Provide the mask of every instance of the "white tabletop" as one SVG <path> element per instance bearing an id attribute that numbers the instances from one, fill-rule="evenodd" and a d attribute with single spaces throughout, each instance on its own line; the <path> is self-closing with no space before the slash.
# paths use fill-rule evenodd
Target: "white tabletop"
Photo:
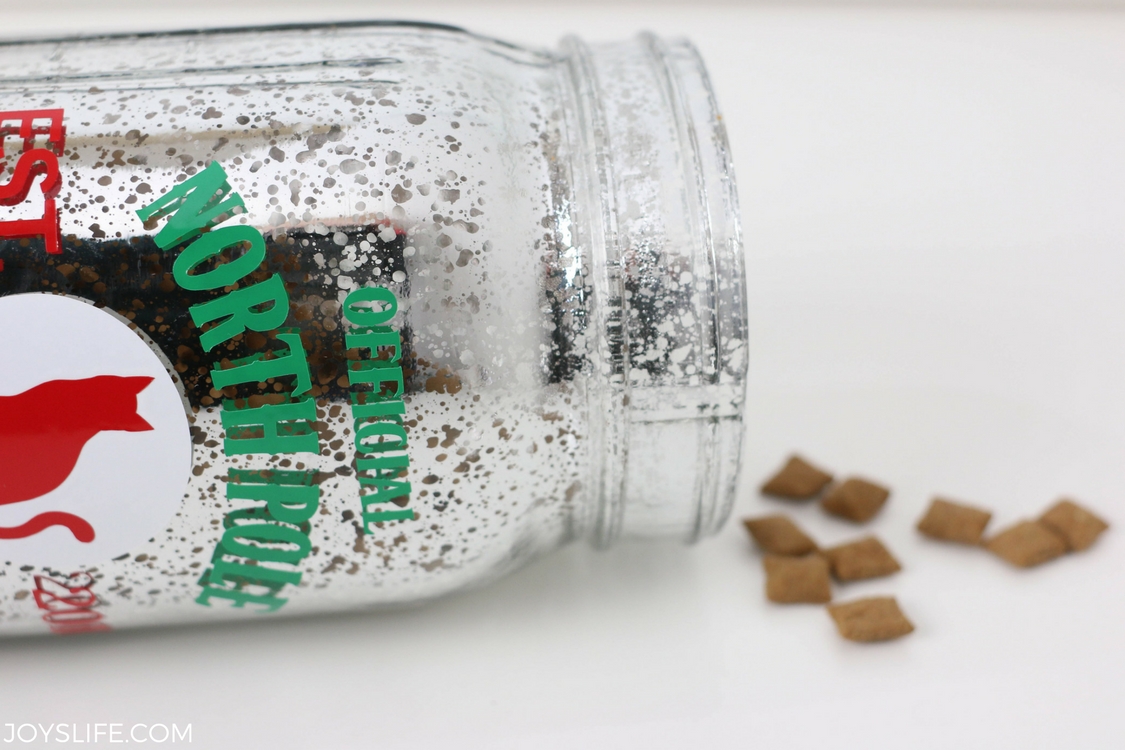
<path id="1" fill-rule="evenodd" d="M 793 515 L 825 544 L 876 532 L 904 563 L 893 578 L 836 587 L 839 601 L 875 593 L 896 595 L 918 630 L 898 642 L 865 646 L 842 641 L 822 607 L 767 604 L 760 561 L 737 524 L 694 548 L 628 545 L 605 553 L 569 548 L 485 590 L 407 612 L 0 644 L 0 722 L 191 723 L 194 745 L 221 748 L 860 748 L 1105 748 L 1125 746 L 1120 714 L 1125 696 L 1125 165 L 1125 13 L 1105 12 L 783 8 L 665 3 L 647 7 L 595 2 L 553 7 L 274 2 L 42 1 L 5 5 L 3 35 L 391 16 L 449 22 L 525 44 L 548 45 L 571 30 L 592 39 L 622 38 L 643 29 L 690 36 L 708 61 L 735 151 L 749 261 L 752 352 L 745 479 L 735 515 L 761 514 L 785 506 L 759 497 L 753 488 L 794 448 L 840 473 L 862 472 L 894 488 L 888 508 L 862 531 L 802 506 Z M 1015 570 L 983 551 L 952 548 L 921 539 L 912 527 L 935 491 L 994 508 L 996 527 L 1036 514 L 1066 492 L 1116 524 L 1093 549 L 1031 571 Z"/>

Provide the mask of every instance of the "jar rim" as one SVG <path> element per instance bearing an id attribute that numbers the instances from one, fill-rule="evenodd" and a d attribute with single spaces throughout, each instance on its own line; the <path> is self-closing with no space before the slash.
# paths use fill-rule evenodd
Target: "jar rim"
<path id="1" fill-rule="evenodd" d="M 595 365 L 596 384 L 591 390 L 591 423 L 602 417 L 592 436 L 594 466 L 590 536 L 596 546 L 607 546 L 620 537 L 674 537 L 690 542 L 717 532 L 731 513 L 740 463 L 747 364 L 746 288 L 738 206 L 729 143 L 702 60 L 691 43 L 645 34 L 623 43 L 588 45 L 571 36 L 561 44 L 579 115 L 574 152 L 586 166 L 585 184 L 576 178 L 578 201 L 587 204 L 587 242 L 593 274 L 599 361 Z M 678 302 L 662 308 L 644 305 L 646 283 L 679 290 Z"/>

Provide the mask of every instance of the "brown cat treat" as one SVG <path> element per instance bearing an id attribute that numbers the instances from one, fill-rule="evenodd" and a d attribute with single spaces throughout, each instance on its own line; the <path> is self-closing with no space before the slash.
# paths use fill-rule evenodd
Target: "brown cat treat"
<path id="1" fill-rule="evenodd" d="M 926 513 L 917 525 L 918 530 L 925 535 L 934 539 L 972 545 L 980 545 L 984 530 L 991 518 L 990 512 L 944 499 L 939 497 L 934 497 Z"/>
<path id="2" fill-rule="evenodd" d="M 829 563 L 832 574 L 838 581 L 852 581 L 886 576 L 901 570 L 901 565 L 881 542 L 876 537 L 867 537 L 857 541 L 827 549 L 823 552 Z"/>
<path id="3" fill-rule="evenodd" d="M 821 507 L 828 513 L 857 522 L 864 522 L 870 519 L 882 508 L 890 494 L 889 490 L 875 483 L 854 477 L 832 487 L 821 501 Z"/>
<path id="4" fill-rule="evenodd" d="M 1064 554 L 1067 550 L 1066 542 L 1046 525 L 1038 521 L 1024 521 L 1006 529 L 987 541 L 986 546 L 990 551 L 1014 565 L 1021 567 L 1032 567 L 1052 560 Z"/>
<path id="5" fill-rule="evenodd" d="M 1090 547 L 1101 533 L 1108 528 L 1108 524 L 1097 516 L 1068 499 L 1062 499 L 1040 517 L 1040 521 L 1061 537 L 1071 551 L 1081 551 Z"/>
<path id="6" fill-rule="evenodd" d="M 861 642 L 873 642 L 890 640 L 901 637 L 913 631 L 915 626 L 904 616 L 894 597 L 872 597 L 836 605 L 829 605 L 828 610 L 840 634 L 846 639 Z"/>
<path id="7" fill-rule="evenodd" d="M 769 600 L 776 603 L 825 603 L 831 601 L 831 592 L 827 560 L 818 554 L 811 554 L 800 557 L 787 557 L 772 555 L 765 556 L 763 561 L 766 574 L 766 593 Z"/>
<path id="8" fill-rule="evenodd" d="M 814 541 L 807 535 L 789 518 L 783 515 L 772 515 L 763 517 L 743 519 L 743 524 L 760 548 L 767 553 L 784 556 L 799 556 L 815 551 L 817 547 Z"/>
<path id="9" fill-rule="evenodd" d="M 782 468 L 761 487 L 762 494 L 789 499 L 809 499 L 817 496 L 831 480 L 833 476 L 810 464 L 797 455 L 792 455 Z"/>

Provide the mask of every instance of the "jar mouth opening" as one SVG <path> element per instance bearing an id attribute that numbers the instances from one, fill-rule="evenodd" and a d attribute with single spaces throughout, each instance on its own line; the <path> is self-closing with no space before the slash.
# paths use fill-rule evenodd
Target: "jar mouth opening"
<path id="1" fill-rule="evenodd" d="M 628 42 L 587 46 L 573 37 L 562 42 L 579 115 L 575 148 L 579 163 L 585 162 L 586 181 L 576 180 L 577 199 L 593 218 L 588 237 L 598 334 L 595 387 L 591 388 L 591 422 L 602 421 L 592 438 L 595 469 L 590 534 L 596 546 L 607 546 L 620 537 L 669 537 L 692 541 L 717 532 L 732 510 L 741 454 L 747 363 L 746 287 L 737 197 L 727 136 L 703 62 L 694 47 L 685 40 L 666 41 L 646 33 Z"/>

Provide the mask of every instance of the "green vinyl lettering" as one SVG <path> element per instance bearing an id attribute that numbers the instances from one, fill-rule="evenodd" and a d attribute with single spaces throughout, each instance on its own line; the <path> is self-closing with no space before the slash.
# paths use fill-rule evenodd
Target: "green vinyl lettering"
<path id="1" fill-rule="evenodd" d="M 251 565 L 219 559 L 214 561 L 212 567 L 206 571 L 200 581 L 201 585 L 209 583 L 220 584 L 231 582 L 237 586 L 258 585 L 268 588 L 274 594 L 278 593 L 286 584 L 299 585 L 302 575 L 298 570 L 283 570 L 262 565 Z M 221 545 L 216 550 L 217 555 L 226 551 Z"/>
<path id="2" fill-rule="evenodd" d="M 365 501 L 379 503 L 388 502 L 396 498 L 407 497 L 411 494 L 411 482 L 382 477 L 359 477 L 361 487 L 374 490 L 363 496 Z"/>
<path id="3" fill-rule="evenodd" d="M 414 516 L 414 511 L 408 508 L 402 509 L 371 511 L 364 507 L 361 513 L 362 520 L 365 533 L 370 534 L 374 533 L 369 527 L 369 525 L 382 522 L 386 522 L 398 520 L 413 520 Z"/>
<path id="4" fill-rule="evenodd" d="M 404 426 L 395 422 L 377 421 L 356 424 L 356 445 L 357 451 L 364 454 L 379 453 L 390 451 L 400 451 L 405 449 L 407 445 L 407 436 Z"/>
<path id="5" fill-rule="evenodd" d="M 244 224 L 218 228 L 202 235 L 186 248 L 176 259 L 173 265 L 174 280 L 181 288 L 191 291 L 213 290 L 232 285 L 258 268 L 265 257 L 265 241 L 260 231 Z M 200 264 L 218 255 L 227 249 L 245 243 L 250 247 L 240 256 L 207 272 L 194 275 L 189 273 Z"/>
<path id="6" fill-rule="evenodd" d="M 171 189 L 152 203 L 136 212 L 140 219 L 145 222 L 172 214 L 166 223 L 155 236 L 155 242 L 162 250 L 166 250 L 201 233 L 205 229 L 219 223 L 225 215 L 233 215 L 236 209 L 244 209 L 244 201 L 237 192 L 224 201 L 231 189 L 225 172 L 219 163 L 213 162 L 204 169 Z"/>
<path id="7" fill-rule="evenodd" d="M 371 384 L 376 386 L 375 397 L 383 399 L 391 399 L 398 398 L 404 390 L 404 380 L 401 366 L 376 361 L 352 362 L 348 370 L 349 385 Z M 386 388 L 389 383 L 394 388 Z"/>
<path id="8" fill-rule="evenodd" d="M 390 321 L 396 313 L 398 308 L 397 300 L 392 292 L 388 288 L 377 286 L 357 288 L 346 297 L 343 307 L 344 315 L 347 321 L 355 326 L 366 327 L 373 327 L 382 325 Z M 369 307 L 362 303 L 373 303 L 383 305 L 378 309 L 373 305 Z"/>
<path id="9" fill-rule="evenodd" d="M 396 479 L 373 477 L 360 477 L 361 487 L 371 491 L 360 497 L 366 511 L 368 505 L 387 503 L 403 497 L 409 498 L 411 491 L 411 483 L 407 481 L 400 481 Z M 405 503 L 396 503 L 400 505 Z"/>
<path id="10" fill-rule="evenodd" d="M 371 458 L 359 458 L 356 462 L 356 472 L 374 472 L 376 477 L 393 477 L 398 476 L 409 467 L 409 456 L 405 453 L 393 455 L 381 454 Z"/>
<path id="11" fill-rule="evenodd" d="M 234 362 L 235 367 L 227 369 L 211 369 L 212 385 L 219 390 L 232 385 L 264 382 L 268 379 L 295 376 L 297 381 L 291 395 L 302 395 L 312 389 L 311 376 L 306 355 L 299 333 L 278 333 L 277 338 L 288 346 L 282 355 L 274 351 L 264 354 L 257 354 Z M 267 354 L 272 358 L 266 359 Z"/>
<path id="12" fill-rule="evenodd" d="M 213 300 L 190 307 L 189 311 L 196 326 L 200 327 L 215 321 L 220 321 L 217 325 L 201 334 L 200 341 L 206 352 L 248 330 L 266 332 L 280 327 L 289 315 L 289 297 L 282 278 L 275 274 L 263 281 L 245 288 L 233 291 Z"/>
<path id="13" fill-rule="evenodd" d="M 377 355 L 380 348 L 392 348 L 394 352 L 386 359 L 378 359 L 378 361 L 392 364 L 400 361 L 401 353 L 401 334 L 387 327 L 381 326 L 346 334 L 346 344 L 348 349 L 370 349 L 373 355 Z"/>
<path id="14" fill-rule="evenodd" d="M 352 416 L 358 422 L 369 418 L 398 420 L 399 417 L 405 415 L 405 404 L 400 400 L 381 400 L 374 398 L 374 393 L 366 392 L 360 395 L 367 397 L 362 402 L 356 398 L 356 394 L 352 394 L 351 402 L 352 406 Z"/>
<path id="15" fill-rule="evenodd" d="M 310 519 L 319 507 L 320 488 L 314 484 L 316 472 L 281 471 L 266 472 L 232 469 L 228 472 L 227 499 L 266 501 L 269 517 L 281 522 L 299 525 Z M 252 478 L 264 474 L 270 474 L 266 482 Z"/>
<path id="16" fill-rule="evenodd" d="M 258 407 L 239 408 L 229 400 L 223 400 L 221 420 L 227 435 L 224 441 L 224 451 L 228 456 L 246 454 L 319 453 L 319 439 L 312 423 L 316 421 L 316 405 L 310 398 L 300 398 L 278 404 L 268 404 Z"/>
<path id="17" fill-rule="evenodd" d="M 268 521 L 260 523 L 239 524 L 226 529 L 220 543 L 228 554 L 264 562 L 277 562 L 297 564 L 308 554 L 311 548 L 311 543 L 307 535 L 292 526 Z M 259 544 L 243 542 L 239 540 L 256 540 Z M 266 546 L 269 544 L 282 545 L 286 546 Z"/>

